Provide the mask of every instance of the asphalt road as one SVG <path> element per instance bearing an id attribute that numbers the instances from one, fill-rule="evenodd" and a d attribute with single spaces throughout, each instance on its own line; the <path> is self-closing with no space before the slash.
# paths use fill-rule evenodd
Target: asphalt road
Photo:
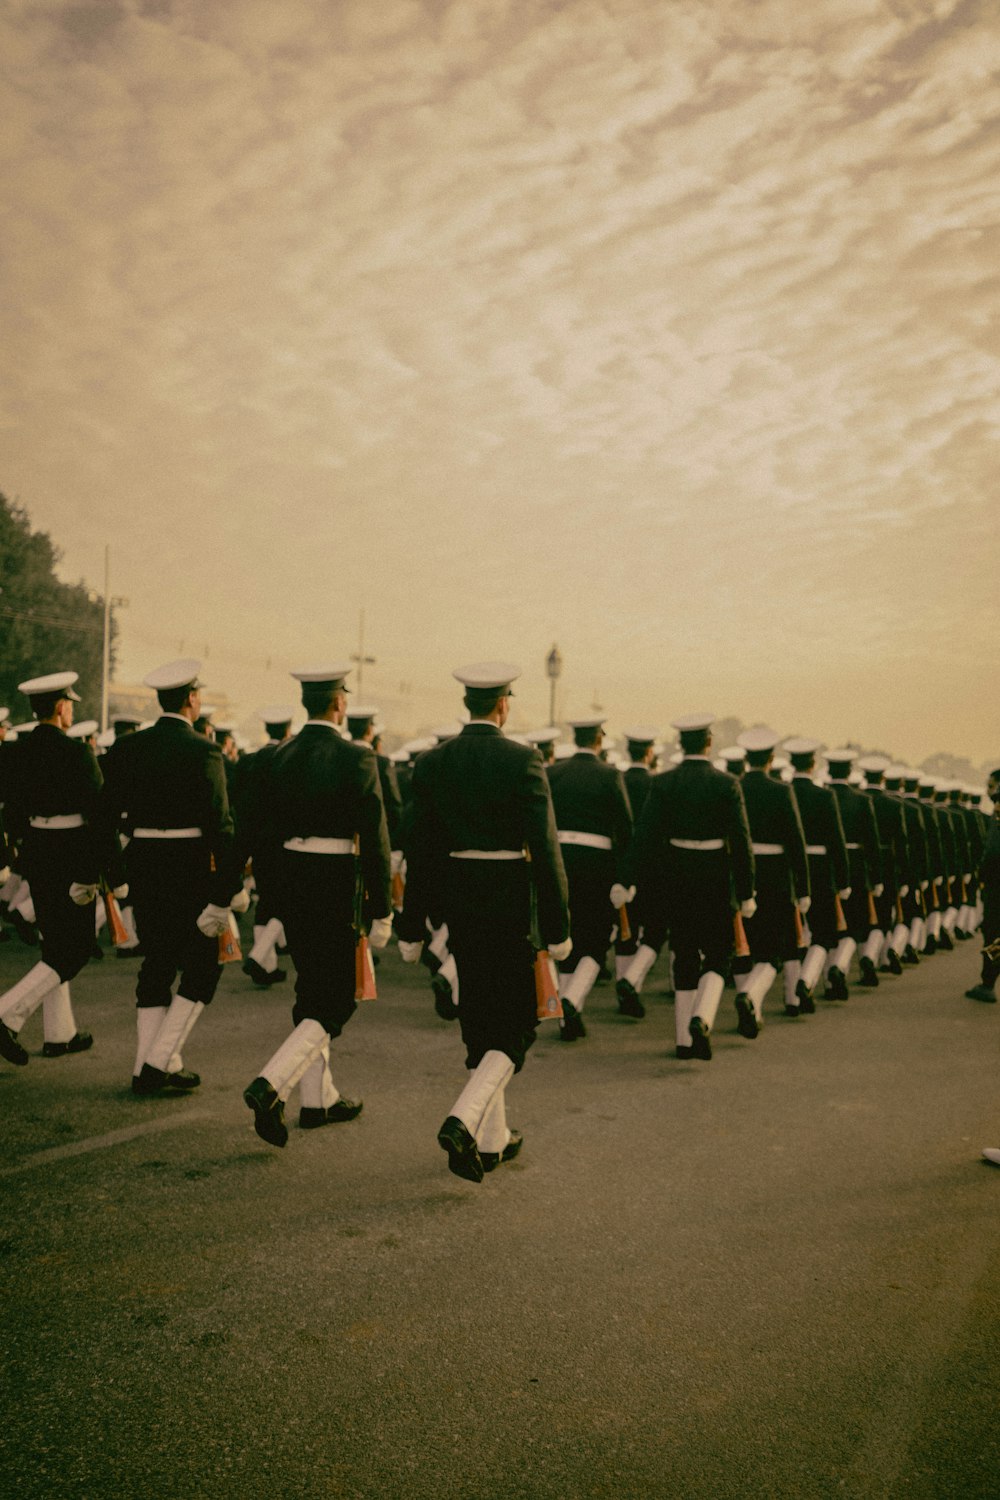
<path id="1" fill-rule="evenodd" d="M 723 1001 L 711 1065 L 672 1059 L 672 1010 L 656 969 L 645 1022 L 618 1019 L 609 984 L 590 999 L 587 1039 L 567 1047 L 549 1023 L 508 1095 L 511 1117 L 526 1133 L 522 1156 L 476 1186 L 451 1177 L 434 1136 L 464 1079 L 458 1028 L 435 1017 L 424 971 L 405 968 L 392 950 L 379 970 L 380 1000 L 363 1006 L 334 1050 L 334 1076 L 344 1093 L 367 1101 L 359 1121 L 292 1136 L 284 1152 L 258 1141 L 240 1093 L 289 1029 L 289 986 L 263 994 L 230 969 L 184 1054 L 205 1082 L 191 1098 L 132 1099 L 134 960 L 92 964 L 73 986 L 78 1018 L 97 1038 L 91 1053 L 43 1061 L 40 1015 L 24 1031 L 29 1067 L 0 1066 L 4 1385 L 0 1431 L 0 1494 L 21 1497 L 389 1497 L 393 1500 L 581 1500 L 585 1497 L 864 1497 L 917 1500 L 1000 1495 L 1000 1431 L 996 1397 L 1000 1309 L 1000 1171 L 979 1161 L 980 1147 L 999 1143 L 998 1009 L 963 999 L 978 970 L 974 943 L 808 1018 L 785 1020 L 776 984 L 759 1040 L 738 1038 L 730 993 Z M 0 986 L 19 978 L 35 956 L 16 942 L 0 947 Z"/>

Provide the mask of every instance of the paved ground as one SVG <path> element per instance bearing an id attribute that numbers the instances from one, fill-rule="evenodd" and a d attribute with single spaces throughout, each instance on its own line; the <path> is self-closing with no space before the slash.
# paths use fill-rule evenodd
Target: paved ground
<path id="1" fill-rule="evenodd" d="M 751 1044 L 736 1036 L 730 994 L 724 1001 L 711 1065 L 672 1060 L 672 1011 L 654 970 L 650 1016 L 638 1025 L 617 1018 L 609 985 L 588 1006 L 589 1038 L 566 1047 L 548 1026 L 510 1092 L 511 1115 L 527 1136 L 523 1156 L 476 1187 L 450 1176 L 434 1136 L 463 1079 L 458 1029 L 435 1018 L 425 977 L 389 953 L 380 971 L 381 998 L 356 1016 L 335 1054 L 335 1077 L 345 1093 L 367 1098 L 358 1122 L 292 1138 L 282 1153 L 257 1140 L 240 1092 L 288 1028 L 288 995 L 260 993 L 230 970 L 186 1054 L 206 1082 L 191 1099 L 131 1098 L 133 961 L 93 964 L 73 987 L 79 1018 L 97 1037 L 92 1053 L 43 1061 L 39 1018 L 25 1030 L 29 1068 L 0 1067 L 4 1381 L 0 1493 L 26 1497 L 390 1497 L 394 1500 L 581 1500 L 585 1497 L 905 1497 L 914 1500 L 1000 1495 L 996 1378 L 1000 1319 L 1000 1170 L 979 1162 L 980 1146 L 1000 1142 L 997 1009 L 962 999 L 977 970 L 975 944 L 810 1017 L 787 1022 L 775 986 L 763 1035 Z M 0 986 L 13 982 L 33 956 L 16 942 L 0 948 Z"/>

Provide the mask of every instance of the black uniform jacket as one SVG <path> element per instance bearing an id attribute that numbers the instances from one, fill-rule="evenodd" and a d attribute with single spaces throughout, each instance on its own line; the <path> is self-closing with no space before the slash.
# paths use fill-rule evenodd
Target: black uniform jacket
<path id="1" fill-rule="evenodd" d="M 386 817 L 389 841 L 391 849 L 399 849 L 400 826 L 403 803 L 395 765 L 389 757 L 376 752 L 379 776 Z"/>
<path id="2" fill-rule="evenodd" d="M 871 786 L 865 789 L 872 803 L 878 824 L 882 864 L 882 878 L 888 894 L 894 894 L 901 884 L 909 884 L 909 854 L 904 810 L 900 801 L 877 786 Z"/>
<path id="3" fill-rule="evenodd" d="M 105 827 L 131 835 L 135 828 L 200 828 L 207 858 L 214 866 L 209 885 L 212 901 L 226 906 L 240 887 L 242 871 L 236 862 L 233 819 L 229 806 L 222 752 L 217 745 L 196 732 L 187 720 L 179 716 L 164 715 L 151 728 L 117 739 L 104 759 L 105 785 L 103 816 Z"/>
<path id="4" fill-rule="evenodd" d="M 849 850 L 852 887 L 871 890 L 882 881 L 882 864 L 878 825 L 872 801 L 867 795 L 845 781 L 833 781 L 830 788 L 837 800 L 846 843 L 852 846 Z"/>
<path id="5" fill-rule="evenodd" d="M 625 771 L 623 777 L 632 813 L 633 822 L 637 823 L 648 793 L 653 774 L 648 767 L 644 765 L 634 764 Z"/>
<path id="6" fill-rule="evenodd" d="M 255 773 L 255 795 L 248 837 L 252 854 L 259 844 L 272 850 L 292 838 L 324 837 L 352 840 L 358 836 L 361 871 L 373 918 L 387 917 L 390 912 L 390 850 L 376 756 L 369 745 L 343 739 L 330 724 L 308 721 L 294 738 L 277 747 Z"/>
<path id="7" fill-rule="evenodd" d="M 701 852 L 693 856 L 671 844 L 670 839 L 697 841 L 722 839 L 730 869 L 730 902 L 733 909 L 754 895 L 755 874 L 754 859 L 741 782 L 726 772 L 717 771 L 706 759 L 688 757 L 674 768 L 651 777 L 650 785 L 626 864 L 626 879 L 641 889 L 671 884 L 671 873 L 681 877 L 693 858 L 702 860 L 715 857 Z"/>
<path id="8" fill-rule="evenodd" d="M 900 794 L 899 799 L 903 807 L 906 826 L 909 861 L 908 869 L 911 887 L 914 893 L 921 882 L 929 880 L 931 874 L 930 863 L 930 850 L 924 814 L 918 799 Z"/>
<path id="9" fill-rule="evenodd" d="M 784 855 L 764 855 L 757 858 L 757 880 L 759 893 L 766 888 L 769 894 L 787 891 L 792 900 L 810 895 L 810 880 L 803 828 L 797 802 L 789 785 L 770 776 L 764 770 L 751 768 L 744 773 L 740 783 L 746 807 L 752 842 L 783 846 Z"/>
<path id="10" fill-rule="evenodd" d="M 610 838 L 616 874 L 624 874 L 624 861 L 632 834 L 633 818 L 622 774 L 590 752 L 580 751 L 569 758 L 552 764 L 547 771 L 558 830 L 583 832 Z"/>
<path id="11" fill-rule="evenodd" d="M 41 722 L 32 732 L 4 747 L 4 813 L 7 832 L 12 843 L 22 843 L 28 832 L 31 818 L 78 814 L 83 816 L 88 832 L 74 842 L 74 860 L 80 864 L 76 879 L 83 883 L 93 883 L 102 872 L 116 885 L 125 877 L 119 842 L 110 836 L 100 817 L 102 775 L 91 747 L 69 737 L 56 726 Z"/>
<path id="12" fill-rule="evenodd" d="M 818 785 L 808 775 L 796 775 L 791 784 L 800 815 L 807 846 L 826 847 L 826 870 L 816 857 L 810 866 L 811 878 L 825 873 L 833 890 L 838 891 L 850 886 L 850 870 L 845 836 L 836 795 L 829 789 Z"/>
<path id="13" fill-rule="evenodd" d="M 558 841 L 548 783 L 539 751 L 506 739 L 495 725 L 476 721 L 466 725 L 458 736 L 417 757 L 411 783 L 412 819 L 406 840 L 407 876 L 404 910 L 396 922 L 403 941 L 419 941 L 426 937 L 426 917 L 439 909 L 440 894 L 455 873 L 448 867 L 452 850 L 528 850 L 537 909 L 538 935 L 543 945 L 563 942 L 569 934 L 567 883 Z"/>

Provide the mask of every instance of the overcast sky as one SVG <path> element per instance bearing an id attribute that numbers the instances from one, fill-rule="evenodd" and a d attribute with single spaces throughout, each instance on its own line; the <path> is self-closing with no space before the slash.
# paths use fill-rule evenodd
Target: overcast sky
<path id="1" fill-rule="evenodd" d="M 942 748 L 979 760 L 1000 757 L 997 458 L 1000 394 L 1000 13 L 992 0 L 94 0 L 7 0 L 0 11 L 3 329 L 0 483 L 64 549 L 64 575 L 101 587 L 105 541 L 112 543 L 113 592 L 128 596 L 118 676 L 131 682 L 174 654 L 204 656 L 208 685 L 228 689 L 245 713 L 290 693 L 289 666 L 355 651 L 362 607 L 372 656 L 364 694 L 386 702 L 388 725 L 411 733 L 456 709 L 449 668 L 487 656 L 521 663 L 520 724 L 546 721 L 545 654 L 555 639 L 563 652 L 562 711 L 585 712 L 597 694 L 613 731 L 703 708 L 834 742 L 854 738 L 914 761 Z"/>

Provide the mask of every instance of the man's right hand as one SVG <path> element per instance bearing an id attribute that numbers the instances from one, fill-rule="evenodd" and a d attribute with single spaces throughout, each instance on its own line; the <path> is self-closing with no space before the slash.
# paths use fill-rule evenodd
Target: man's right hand
<path id="1" fill-rule="evenodd" d="M 196 920 L 196 924 L 201 932 L 208 938 L 220 937 L 229 930 L 230 908 L 208 903 Z"/>
<path id="2" fill-rule="evenodd" d="M 740 907 L 740 913 L 743 918 L 750 919 L 754 916 L 757 910 L 757 901 L 752 897 L 741 902 Z"/>
<path id="3" fill-rule="evenodd" d="M 568 958 L 572 948 L 572 938 L 570 937 L 562 942 L 548 945 L 548 953 L 555 963 L 562 963 Z"/>

